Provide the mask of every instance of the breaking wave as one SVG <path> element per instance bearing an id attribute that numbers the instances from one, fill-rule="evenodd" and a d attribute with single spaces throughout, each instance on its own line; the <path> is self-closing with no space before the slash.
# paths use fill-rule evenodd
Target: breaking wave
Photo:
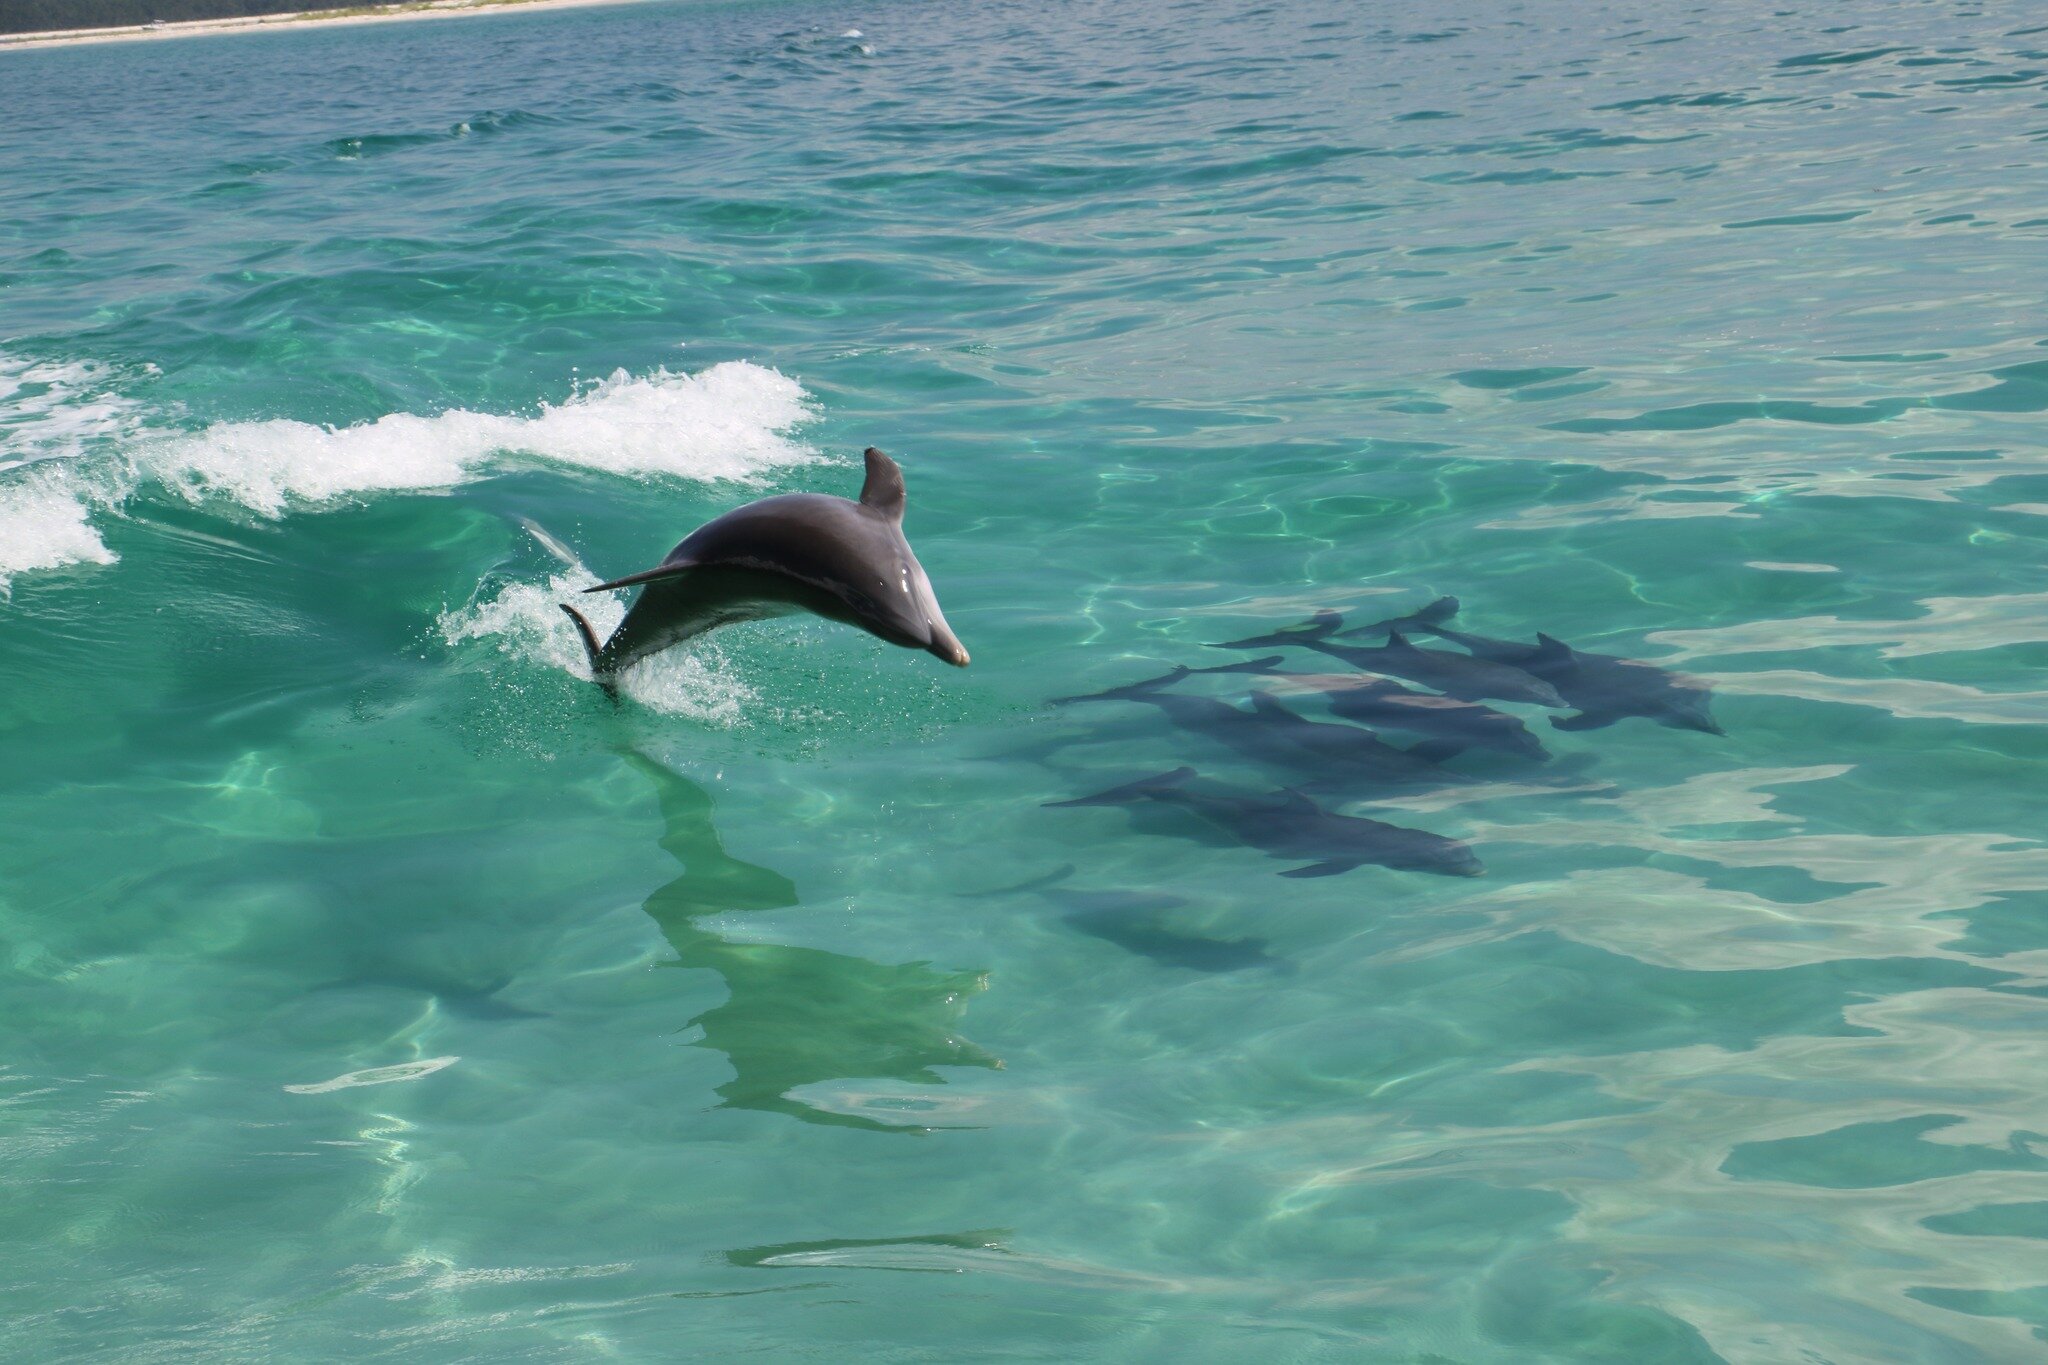
<path id="1" fill-rule="evenodd" d="M 111 451 L 144 428 L 143 408 L 117 393 L 113 368 L 95 363 L 32 361 L 0 353 L 0 595 L 5 595 L 15 575 L 77 563 L 111 563 L 116 560 L 91 522 L 95 507 L 119 502 L 124 482 L 78 467 L 73 457 Z"/>
<path id="2" fill-rule="evenodd" d="M 817 456 L 790 433 L 813 414 L 801 385 L 773 369 L 735 360 L 691 374 L 658 369 L 643 376 L 620 371 L 526 417 L 458 410 L 432 415 L 397 413 L 339 429 L 286 419 L 217 423 L 195 432 L 176 432 L 114 387 L 119 376 L 109 367 L 88 363 L 27 362 L 0 356 L 0 593 L 21 573 L 117 559 L 101 537 L 100 522 L 143 486 L 162 486 L 196 502 L 222 498 L 269 518 L 384 492 L 452 488 L 511 464 L 534 461 L 621 475 L 648 475 L 706 481 L 746 481 Z"/>
<path id="3" fill-rule="evenodd" d="M 523 456 L 615 474 L 657 474 L 700 480 L 746 480 L 774 467 L 803 462 L 812 454 L 785 434 L 811 415 L 801 386 L 777 371 L 744 362 L 725 362 L 691 376 L 659 369 L 644 378 L 619 371 L 556 406 L 543 403 L 537 416 L 519 417 L 455 410 L 427 417 L 401 413 L 339 429 L 290 420 L 217 424 L 193 435 L 164 441 L 144 453 L 144 464 L 160 481 L 193 497 L 224 496 L 273 518 L 297 503 L 315 505 L 373 492 L 451 487 L 481 476 L 501 457 Z"/>

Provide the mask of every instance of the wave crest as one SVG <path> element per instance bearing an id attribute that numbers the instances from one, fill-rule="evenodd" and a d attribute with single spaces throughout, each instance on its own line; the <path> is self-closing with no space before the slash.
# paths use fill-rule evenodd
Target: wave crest
<path id="1" fill-rule="evenodd" d="M 96 510 L 116 508 L 144 484 L 160 484 L 193 501 L 224 498 L 268 518 L 376 493 L 450 488 L 485 476 L 508 463 L 538 462 L 614 474 L 747 483 L 776 468 L 814 461 L 818 455 L 790 434 L 813 414 L 802 386 L 776 370 L 742 361 L 719 363 L 694 374 L 657 369 L 642 376 L 620 370 L 527 417 L 457 409 L 433 415 L 398 413 L 339 429 L 287 419 L 217 423 L 197 432 L 171 433 L 139 403 L 118 393 L 112 368 L 89 363 L 23 361 L 0 355 L 0 594 L 17 573 L 116 560 L 94 522 Z"/>
<path id="2" fill-rule="evenodd" d="M 725 362 L 693 375 L 660 370 L 637 377 L 622 370 L 529 418 L 454 410 L 430 417 L 401 413 L 339 429 L 290 420 L 216 424 L 197 434 L 165 440 L 143 454 L 143 465 L 160 481 L 194 499 L 224 495 L 267 517 L 281 516 L 294 503 L 317 505 L 364 493 L 452 487 L 485 474 L 497 455 L 523 456 L 610 473 L 666 475 L 704 481 L 749 480 L 772 468 L 809 461 L 814 455 L 785 434 L 812 415 L 801 386 L 775 370 L 743 362 Z"/>

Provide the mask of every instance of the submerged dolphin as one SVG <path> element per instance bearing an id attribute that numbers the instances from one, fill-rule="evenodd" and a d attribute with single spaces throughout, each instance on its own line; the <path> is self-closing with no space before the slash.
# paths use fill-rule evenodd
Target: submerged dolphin
<path id="1" fill-rule="evenodd" d="M 1413 691 L 1389 680 L 1361 675 L 1294 674 L 1276 673 L 1270 676 L 1324 692 L 1332 714 L 1363 724 L 1410 731 L 1432 737 L 1433 751 L 1447 754 L 1469 748 L 1491 749 L 1543 762 L 1551 756 L 1528 726 L 1518 717 L 1479 703 L 1446 696 Z"/>
<path id="2" fill-rule="evenodd" d="M 1282 656 L 1274 655 L 1240 664 L 1191 671 L 1196 673 L 1241 672 L 1263 675 L 1293 688 L 1322 693 L 1332 714 L 1363 725 L 1401 730 L 1430 737 L 1408 751 L 1432 758 L 1447 757 L 1470 748 L 1489 749 L 1543 761 L 1551 755 L 1520 718 L 1479 703 L 1436 694 L 1414 691 L 1388 679 L 1361 674 L 1296 673 L 1273 667 Z"/>
<path id="3" fill-rule="evenodd" d="M 1348 647 L 1333 643 L 1331 638 L 1344 621 L 1340 613 L 1324 610 L 1302 626 L 1214 646 L 1221 648 L 1264 648 L 1282 645 L 1297 645 L 1329 655 L 1364 670 L 1402 678 L 1435 688 L 1450 697 L 1473 702 L 1492 698 L 1561 708 L 1566 704 L 1552 684 L 1515 665 L 1487 658 L 1416 647 L 1397 628 L 1388 631 L 1388 644 L 1380 647 Z M 1385 628 L 1387 622 L 1366 630 Z M 1441 634 L 1440 627 L 1426 627 Z"/>
<path id="4" fill-rule="evenodd" d="M 1410 690 L 1388 679 L 1360 674 L 1295 673 L 1277 667 L 1284 657 L 1277 654 L 1238 663 L 1202 668 L 1177 668 L 1162 676 L 1093 696 L 1122 696 L 1131 690 L 1180 681 L 1181 677 L 1216 674 L 1250 674 L 1272 678 L 1289 687 L 1323 694 L 1332 714 L 1367 727 L 1385 727 L 1427 737 L 1406 752 L 1435 761 L 1472 749 L 1489 749 L 1546 762 L 1551 755 L 1520 718 L 1479 703 Z M 1055 704 L 1092 698 L 1059 698 Z"/>
<path id="5" fill-rule="evenodd" d="M 1539 632 L 1533 645 L 1470 634 L 1437 624 L 1457 611 L 1457 599 L 1443 598 L 1417 612 L 1429 632 L 1466 648 L 1478 657 L 1522 669 L 1551 684 L 1578 715 L 1551 718 L 1551 725 L 1566 732 L 1602 728 L 1631 716 L 1649 719 L 1660 725 L 1720 735 L 1725 733 L 1709 712 L 1710 689 L 1704 682 L 1643 661 L 1577 650 L 1550 636 Z M 1377 627 L 1363 627 L 1344 635 L 1368 633 Z"/>
<path id="6" fill-rule="evenodd" d="M 1313 721 L 1295 714 L 1268 693 L 1253 692 L 1251 712 L 1217 699 L 1171 692 L 1165 689 L 1196 671 L 1178 666 L 1165 675 L 1091 695 L 1053 699 L 1056 705 L 1098 700 L 1124 700 L 1155 705 L 1174 723 L 1261 762 L 1291 768 L 1317 778 L 1348 778 L 1376 784 L 1443 784 L 1446 776 L 1431 758 L 1389 745 L 1368 730 L 1346 724 Z"/>
<path id="7" fill-rule="evenodd" d="M 1455 876 L 1480 876 L 1482 866 L 1467 844 L 1424 831 L 1326 811 L 1303 793 L 1288 788 L 1266 797 L 1216 785 L 1206 788 L 1188 785 L 1195 769 L 1183 767 L 1081 798 L 1046 804 L 1050 806 L 1137 805 L 1148 800 L 1180 808 L 1275 859 L 1308 861 L 1279 875 L 1297 878 L 1330 876 L 1367 864 Z"/>
<path id="8" fill-rule="evenodd" d="M 1551 724 L 1560 730 L 1573 731 L 1603 728 L 1630 716 L 1645 718 L 1664 726 L 1721 735 L 1726 733 L 1710 714 L 1711 690 L 1705 682 L 1646 662 L 1579 650 L 1540 632 L 1534 647 L 1457 633 L 1444 636 L 1485 657 L 1495 657 L 1547 679 L 1579 714 L 1551 718 Z"/>
<path id="9" fill-rule="evenodd" d="M 644 658 L 719 626 L 804 611 L 855 626 L 894 645 L 923 650 L 957 666 L 967 666 L 970 656 L 944 620 L 929 580 L 900 529 L 907 496 L 900 468 L 885 453 L 870 446 L 865 452 L 866 476 L 858 501 L 812 493 L 780 495 L 748 503 L 705 524 L 677 545 L 659 566 L 584 590 L 594 592 L 638 584 L 648 585 L 610 637 L 600 644 L 587 619 L 571 605 L 561 604 L 578 628 L 597 679 L 609 688 L 618 672 Z"/>

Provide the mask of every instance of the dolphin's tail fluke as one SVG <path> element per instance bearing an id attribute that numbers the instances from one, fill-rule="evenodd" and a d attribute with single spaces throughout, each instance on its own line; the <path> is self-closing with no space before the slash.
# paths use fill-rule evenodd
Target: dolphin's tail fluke
<path id="1" fill-rule="evenodd" d="M 588 620 L 575 608 L 565 603 L 558 603 L 559 608 L 573 621 L 587 655 L 594 679 L 616 702 L 618 696 L 616 680 L 611 671 L 602 664 L 602 646 Z"/>
<path id="2" fill-rule="evenodd" d="M 1266 634 L 1212 646 L 1220 648 L 1265 648 L 1303 644 L 1311 645 L 1322 641 L 1333 635 L 1343 623 L 1342 613 L 1326 609 L 1317 612 L 1307 623 Z"/>
<path id="3" fill-rule="evenodd" d="M 1044 803 L 1049 807 L 1068 807 L 1098 805 L 1122 805 L 1148 798 L 1180 786 L 1195 776 L 1195 769 L 1190 766 L 1183 766 L 1172 771 L 1143 778 L 1088 796 L 1062 801 Z"/>
<path id="4" fill-rule="evenodd" d="M 1183 679 L 1193 671 L 1185 666 L 1176 666 L 1166 674 L 1097 693 L 1053 698 L 1051 704 L 1064 705 L 1091 700 L 1140 700 L 1152 693 L 1162 690 Z"/>
<path id="5" fill-rule="evenodd" d="M 1341 632 L 1344 637 L 1366 636 L 1418 630 L 1429 630 L 1456 615 L 1460 608 L 1459 599 L 1451 596 L 1444 596 L 1407 615 L 1391 618 Z"/>

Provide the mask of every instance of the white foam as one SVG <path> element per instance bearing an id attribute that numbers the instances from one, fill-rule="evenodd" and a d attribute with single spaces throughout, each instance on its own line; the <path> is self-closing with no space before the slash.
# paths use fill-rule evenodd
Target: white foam
<path id="1" fill-rule="evenodd" d="M 111 366 L 92 362 L 32 361 L 0 353 L 0 472 L 46 458 L 60 458 L 81 453 L 97 441 L 130 433 L 140 425 L 142 407 L 114 390 L 116 375 Z"/>
<path id="2" fill-rule="evenodd" d="M 614 595 L 583 596 L 581 590 L 600 581 L 580 564 L 542 583 L 512 582 L 488 598 L 442 614 L 437 625 L 448 644 L 487 640 L 508 656 L 563 671 L 586 681 L 594 681 L 580 637 L 558 604 L 569 602 L 585 614 L 601 639 L 614 629 L 624 614 L 623 602 Z M 702 639 L 627 668 L 618 680 L 622 694 L 655 710 L 722 727 L 737 726 L 755 693 L 734 672 L 721 649 Z"/>
<path id="3" fill-rule="evenodd" d="M 39 469 L 28 479 L 16 481 L 0 493 L 0 597 L 10 593 L 12 577 L 23 572 L 57 568 L 76 563 L 113 563 L 116 558 L 90 523 L 88 503 L 61 478 L 44 476 Z"/>
<path id="4" fill-rule="evenodd" d="M 429 416 L 401 413 L 338 429 L 290 420 L 217 423 L 199 432 L 166 432 L 142 404 L 119 393 L 115 367 L 89 362 L 28 361 L 0 353 L 0 596 L 18 573 L 116 560 L 95 523 L 95 515 L 117 507 L 144 481 L 160 482 L 192 499 L 226 498 L 269 518 L 376 493 L 453 487 L 522 461 L 539 461 L 618 474 L 749 483 L 771 470 L 818 458 L 789 434 L 812 415 L 800 384 L 770 368 L 730 361 L 690 375 L 661 369 L 639 377 L 622 370 L 526 417 L 457 410 Z"/>
<path id="5" fill-rule="evenodd" d="M 80 458 L 106 451 L 142 427 L 142 406 L 116 392 L 112 367 L 91 363 L 30 361 L 0 353 L 0 597 L 8 592 L 14 575 L 79 563 L 111 563 L 116 559 L 89 520 L 95 504 L 118 501 L 124 487 L 101 472 L 89 477 Z"/>
<path id="6" fill-rule="evenodd" d="M 536 416 L 520 417 L 455 410 L 428 417 L 402 413 L 339 429 L 290 420 L 221 423 L 193 435 L 160 440 L 143 453 L 143 465 L 162 481 L 194 499 L 224 495 L 268 517 L 279 517 L 296 503 L 315 506 L 367 493 L 452 487 L 488 473 L 500 458 L 522 456 L 613 473 L 666 475 L 699 480 L 750 480 L 770 469 L 816 458 L 786 433 L 811 416 L 801 385 L 776 371 L 744 362 L 725 362 L 691 376 L 659 369 L 644 378 L 621 371 L 555 405 L 543 403 Z"/>

